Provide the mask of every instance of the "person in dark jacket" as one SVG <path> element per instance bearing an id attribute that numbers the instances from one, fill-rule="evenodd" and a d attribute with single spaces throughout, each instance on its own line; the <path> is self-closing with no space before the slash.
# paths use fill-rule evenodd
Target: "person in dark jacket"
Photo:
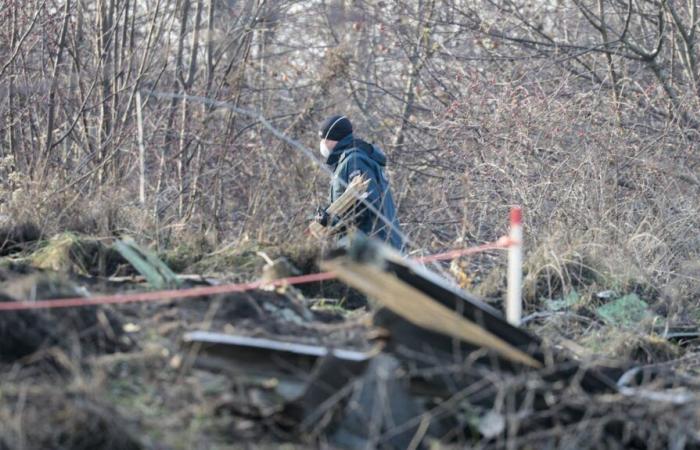
<path id="1" fill-rule="evenodd" d="M 356 177 L 361 175 L 370 180 L 367 201 L 382 215 L 379 216 L 364 204 L 357 207 L 361 211 L 347 227 L 354 227 L 371 237 L 385 241 L 401 251 L 404 245 L 394 203 L 385 170 L 386 164 L 386 156 L 378 147 L 355 137 L 350 120 L 346 116 L 334 115 L 325 120 L 319 127 L 320 151 L 326 162 L 333 172 L 329 200 L 330 204 L 343 194 L 348 184 Z M 325 209 L 320 209 L 315 219 L 325 226 L 329 223 Z"/>

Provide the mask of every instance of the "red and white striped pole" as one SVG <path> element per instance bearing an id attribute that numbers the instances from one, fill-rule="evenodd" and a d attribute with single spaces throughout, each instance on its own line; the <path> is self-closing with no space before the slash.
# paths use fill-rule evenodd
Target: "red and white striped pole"
<path id="1" fill-rule="evenodd" d="M 506 302 L 506 319 L 511 325 L 520 326 L 522 311 L 522 282 L 523 246 L 522 211 L 521 206 L 513 206 L 510 211 L 510 245 L 508 249 L 507 301 Z"/>

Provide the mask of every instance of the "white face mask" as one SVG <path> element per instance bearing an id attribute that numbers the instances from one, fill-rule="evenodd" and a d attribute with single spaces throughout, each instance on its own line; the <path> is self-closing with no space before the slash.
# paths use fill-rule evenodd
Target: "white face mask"
<path id="1" fill-rule="evenodd" d="M 319 148 L 321 153 L 323 157 L 327 159 L 331 152 L 326 145 L 325 140 L 321 140 L 320 143 Z"/>

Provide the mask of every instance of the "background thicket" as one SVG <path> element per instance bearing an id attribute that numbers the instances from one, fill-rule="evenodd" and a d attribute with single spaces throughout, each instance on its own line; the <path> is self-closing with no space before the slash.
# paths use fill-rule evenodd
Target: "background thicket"
<path id="1" fill-rule="evenodd" d="M 509 204 L 524 205 L 532 276 L 546 273 L 564 287 L 577 284 L 569 261 L 624 283 L 628 278 L 664 287 L 678 278 L 698 281 L 692 267 L 700 252 L 700 186 L 697 4 L 696 0 L 555 0 L 551 1 L 471 0 L 332 0 L 328 1 L 204 0 L 3 0 L 0 4 L 0 212 L 12 220 L 34 220 L 47 235 L 68 229 L 106 236 L 127 232 L 167 248 L 195 239 L 211 248 L 248 239 L 276 244 L 302 237 L 311 210 L 325 199 L 328 179 L 312 160 L 262 127 L 261 116 L 290 138 L 316 150 L 316 124 L 330 113 L 348 114 L 360 135 L 386 149 L 402 225 L 416 249 L 432 250 L 494 239 L 504 231 Z M 247 116 L 202 98 L 253 111 Z"/>

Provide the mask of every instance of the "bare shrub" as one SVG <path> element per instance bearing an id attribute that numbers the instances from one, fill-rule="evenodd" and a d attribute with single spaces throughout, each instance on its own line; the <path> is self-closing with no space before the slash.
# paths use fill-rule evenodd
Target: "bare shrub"
<path id="1" fill-rule="evenodd" d="M 515 1 L 355 2 L 162 1 L 153 10 L 141 1 L 45 2 L 10 2 L 1 12 L 12 26 L 2 30 L 0 81 L 2 125 L 0 129 L 0 214 L 32 219 L 47 236 L 64 229 L 106 235 L 129 232 L 167 248 L 200 233 L 213 246 L 251 240 L 274 244 L 301 238 L 311 211 L 325 200 L 329 180 L 316 164 L 262 127 L 258 113 L 287 136 L 316 149 L 316 123 L 331 113 L 342 112 L 352 117 L 359 135 L 384 147 L 389 158 L 388 172 L 412 251 L 430 251 L 495 239 L 504 233 L 507 206 L 516 203 L 524 205 L 529 250 L 534 252 L 553 235 L 570 242 L 583 239 L 602 248 L 622 248 L 607 266 L 632 264 L 647 282 L 664 284 L 673 278 L 681 263 L 699 254 L 697 197 L 700 191 L 698 143 L 697 26 L 687 19 L 697 6 L 665 2 L 625 6 L 609 1 L 523 4 Z M 241 114 L 216 102 L 256 113 Z"/>

